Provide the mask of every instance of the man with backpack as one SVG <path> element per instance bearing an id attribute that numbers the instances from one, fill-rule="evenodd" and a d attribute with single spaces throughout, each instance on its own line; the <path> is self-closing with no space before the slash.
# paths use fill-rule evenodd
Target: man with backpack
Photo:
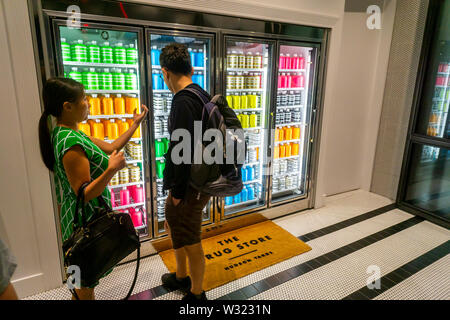
<path id="1" fill-rule="evenodd" d="M 173 150 L 180 141 L 175 141 L 171 138 L 169 149 L 165 156 L 166 164 L 164 171 L 164 190 L 170 190 L 165 207 L 166 222 L 165 227 L 171 237 L 177 265 L 176 273 L 169 273 L 162 276 L 163 285 L 167 288 L 173 290 L 179 289 L 188 294 L 182 300 L 192 301 L 199 300 L 207 300 L 203 287 L 203 282 L 205 266 L 205 260 L 201 240 L 202 211 L 210 199 L 210 195 L 199 192 L 189 185 L 191 164 L 182 163 L 177 165 L 171 160 L 179 154 L 172 155 Z M 191 80 L 193 69 L 191 64 L 190 57 L 187 47 L 181 44 L 173 43 L 163 48 L 160 57 L 160 63 L 165 83 L 174 95 L 168 122 L 168 129 L 171 136 L 176 129 L 186 129 L 191 135 L 191 155 L 194 155 L 194 122 L 202 120 L 203 103 L 196 94 L 186 89 L 193 89 L 208 100 L 212 99 L 210 95 Z M 188 257 L 191 279 L 187 274 L 186 258 Z"/>

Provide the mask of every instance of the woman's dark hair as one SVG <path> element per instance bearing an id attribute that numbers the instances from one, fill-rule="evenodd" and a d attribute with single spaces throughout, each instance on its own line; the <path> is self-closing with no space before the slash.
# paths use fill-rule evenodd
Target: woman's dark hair
<path id="1" fill-rule="evenodd" d="M 81 83 L 69 78 L 51 78 L 46 81 L 43 88 L 43 94 L 44 110 L 39 121 L 39 138 L 41 155 L 44 163 L 49 170 L 53 171 L 55 161 L 55 157 L 51 140 L 51 137 L 48 125 L 48 116 L 51 115 L 57 118 L 61 117 L 64 102 L 70 102 L 75 103 L 84 96 L 84 87 Z"/>
<path id="2" fill-rule="evenodd" d="M 160 57 L 160 62 L 161 68 L 166 68 L 170 71 L 176 74 L 188 75 L 191 73 L 192 67 L 190 55 L 186 46 L 182 44 L 177 43 L 173 43 L 164 47 L 161 52 Z"/>

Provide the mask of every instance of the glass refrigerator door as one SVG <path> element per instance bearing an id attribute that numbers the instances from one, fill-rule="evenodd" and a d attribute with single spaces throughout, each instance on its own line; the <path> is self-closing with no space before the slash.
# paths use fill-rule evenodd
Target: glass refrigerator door
<path id="1" fill-rule="evenodd" d="M 277 95 L 275 113 L 275 128 L 273 146 L 273 156 L 271 194 L 271 202 L 275 203 L 298 197 L 307 196 L 307 161 L 309 150 L 309 127 L 311 123 L 310 80 L 313 48 L 300 46 L 286 45 L 280 45 L 280 51 L 278 71 Z"/>
<path id="2" fill-rule="evenodd" d="M 172 93 L 164 82 L 159 61 L 159 57 L 162 49 L 167 45 L 175 42 L 185 44 L 189 51 L 194 72 L 191 80 L 207 91 L 211 93 L 211 48 L 212 38 L 206 37 L 197 37 L 193 35 L 181 35 L 157 34 L 149 32 L 147 36 L 149 41 L 150 50 L 152 94 L 152 115 L 154 145 L 153 162 L 155 187 L 154 201 L 155 209 L 155 234 L 158 236 L 167 233 L 164 227 L 165 215 L 165 201 L 168 195 L 168 191 L 163 191 L 163 173 L 165 165 L 165 160 L 164 155 L 167 151 L 169 146 L 170 136 L 168 130 L 168 121 L 173 95 Z M 212 222 L 212 209 L 210 203 L 204 210 L 203 215 L 203 224 Z"/>
<path id="3" fill-rule="evenodd" d="M 62 63 L 62 69 L 65 77 L 69 77 L 83 84 L 90 106 L 90 113 L 87 120 L 80 124 L 79 129 L 88 135 L 108 142 L 112 142 L 129 129 L 133 122 L 133 112 L 140 113 L 141 97 L 141 90 L 140 53 L 142 49 L 140 44 L 141 38 L 139 32 L 126 31 L 119 27 L 115 29 L 109 26 L 104 28 L 84 27 L 80 29 L 69 28 L 59 24 L 57 43 L 58 58 Z M 143 131 L 141 126 L 135 133 L 128 144 L 123 148 L 126 158 L 127 166 L 116 174 L 112 179 L 108 187 L 111 193 L 111 204 L 114 210 L 129 213 L 140 236 L 150 235 L 147 220 L 147 213 L 151 210 L 147 207 L 145 179 L 147 167 L 144 163 Z"/>
<path id="4" fill-rule="evenodd" d="M 268 142 L 268 112 L 270 108 L 270 65 L 269 58 L 272 54 L 273 44 L 236 40 L 226 40 L 226 98 L 230 107 L 234 110 L 242 125 L 247 145 L 247 151 L 245 163 L 242 168 L 242 178 L 245 186 L 241 193 L 232 197 L 226 197 L 223 201 L 223 218 L 228 218 L 236 215 L 243 214 L 266 204 L 266 176 L 263 172 L 265 168 Z"/>

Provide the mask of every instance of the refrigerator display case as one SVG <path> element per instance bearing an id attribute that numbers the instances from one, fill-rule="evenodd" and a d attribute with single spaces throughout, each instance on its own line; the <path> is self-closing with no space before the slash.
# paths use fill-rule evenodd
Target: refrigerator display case
<path id="1" fill-rule="evenodd" d="M 129 28 L 100 25 L 87 25 L 79 29 L 67 27 L 65 21 L 55 21 L 55 44 L 59 75 L 73 79 L 83 84 L 90 108 L 90 113 L 87 121 L 80 123 L 79 129 L 88 135 L 109 142 L 116 139 L 132 125 L 134 112 L 140 113 L 142 98 L 142 63 L 140 59 L 143 55 L 142 37 L 140 31 Z M 147 199 L 146 177 L 148 174 L 147 169 L 145 141 L 146 129 L 141 125 L 127 144 L 123 149 L 126 159 L 127 166 L 115 175 L 108 186 L 111 193 L 111 207 L 115 210 L 129 214 L 138 233 L 142 236 L 151 234 L 148 224 L 148 214 L 150 210 Z"/>
<path id="2" fill-rule="evenodd" d="M 311 89 L 313 76 L 312 63 L 314 47 L 295 45 L 280 45 L 279 50 L 277 77 L 277 92 L 275 110 L 275 123 L 272 143 L 273 147 L 272 155 L 271 180 L 270 199 L 273 204 L 306 196 L 308 192 L 307 178 L 309 173 L 308 160 L 310 149 L 310 133 L 312 109 L 311 97 L 313 93 Z"/>
<path id="3" fill-rule="evenodd" d="M 269 58 L 273 56 L 273 42 L 268 42 L 225 37 L 224 75 L 225 95 L 229 106 L 234 110 L 242 125 L 247 147 L 246 159 L 242 169 L 242 179 L 245 187 L 240 194 L 219 200 L 222 219 L 240 215 L 265 206 L 267 202 L 267 177 L 266 172 L 269 124 L 269 119 L 268 115 L 270 110 L 271 92 L 272 62 Z"/>
<path id="4" fill-rule="evenodd" d="M 151 81 L 151 102 L 153 107 L 150 114 L 152 127 L 151 129 L 153 141 L 151 163 L 154 172 L 153 181 L 154 227 L 155 235 L 160 236 L 168 232 L 164 229 L 165 213 L 165 201 L 168 195 L 168 191 L 163 191 L 163 173 L 165 166 L 165 155 L 168 150 L 170 138 L 168 130 L 168 119 L 170 112 L 173 95 L 165 83 L 163 79 L 159 58 L 162 48 L 171 43 L 181 43 L 187 46 L 194 71 L 192 77 L 192 81 L 210 93 L 213 67 L 211 56 L 212 45 L 214 38 L 211 36 L 176 32 L 170 33 L 160 33 L 160 31 L 155 31 L 147 30 L 147 44 L 150 54 L 150 60 L 148 64 L 151 68 L 149 78 Z M 203 224 L 207 224 L 212 222 L 213 217 L 212 200 L 203 211 Z"/>

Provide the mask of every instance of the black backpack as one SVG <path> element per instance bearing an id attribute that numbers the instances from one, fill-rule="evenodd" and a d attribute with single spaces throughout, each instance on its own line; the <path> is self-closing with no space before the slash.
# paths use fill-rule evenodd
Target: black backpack
<path id="1" fill-rule="evenodd" d="M 191 164 L 190 180 L 190 185 L 199 192 L 219 197 L 233 196 L 241 192 L 243 188 L 241 169 L 244 162 L 247 150 L 242 125 L 233 110 L 229 107 L 226 99 L 221 95 L 215 96 L 210 100 L 197 90 L 190 88 L 183 89 L 189 91 L 197 96 L 201 100 L 204 105 L 202 114 L 203 134 L 209 129 L 216 129 L 220 131 L 223 138 L 222 141 L 201 141 L 201 145 L 195 145 L 195 148 L 202 147 L 202 153 L 211 143 L 215 142 L 217 147 L 221 145 L 223 152 L 222 163 L 218 163 L 206 164 L 203 155 L 201 163 L 195 163 Z"/>

